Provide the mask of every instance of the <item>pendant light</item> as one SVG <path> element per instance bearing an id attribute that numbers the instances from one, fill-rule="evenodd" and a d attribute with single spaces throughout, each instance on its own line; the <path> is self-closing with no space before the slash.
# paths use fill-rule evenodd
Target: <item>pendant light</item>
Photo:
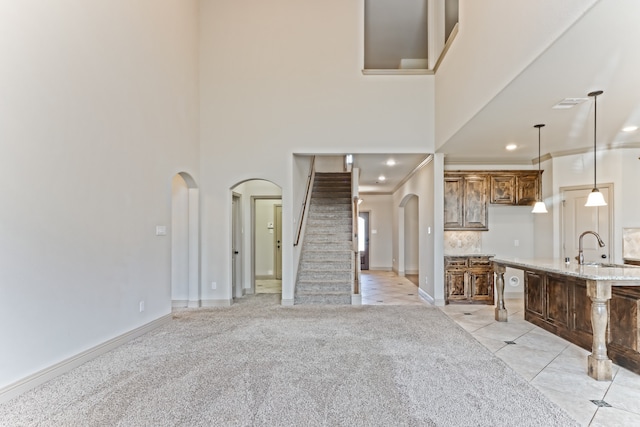
<path id="1" fill-rule="evenodd" d="M 538 194 L 537 200 L 533 208 L 532 213 L 547 213 L 546 205 L 542 199 L 542 187 L 541 172 L 540 168 L 541 164 L 541 138 L 540 136 L 541 132 L 541 128 L 545 126 L 545 124 L 537 124 L 533 126 L 538 129 L 538 149 L 539 147 L 538 154 L 538 181 L 539 179 L 538 188 Z"/>
<path id="2" fill-rule="evenodd" d="M 596 172 L 596 141 L 597 119 L 597 96 L 603 93 L 602 89 L 598 91 L 591 92 L 587 95 L 594 98 L 594 186 L 591 193 L 589 195 L 586 203 L 585 204 L 586 207 L 591 207 L 606 206 L 607 204 L 602 194 L 597 187 Z"/>

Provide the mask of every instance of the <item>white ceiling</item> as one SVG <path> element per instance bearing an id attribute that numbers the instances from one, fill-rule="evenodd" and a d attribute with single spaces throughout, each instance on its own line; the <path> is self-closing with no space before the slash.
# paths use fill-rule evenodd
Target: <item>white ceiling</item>
<path id="1" fill-rule="evenodd" d="M 597 147 L 640 146 L 640 131 L 629 133 L 620 132 L 623 127 L 632 124 L 640 126 L 640 23 L 640 1 L 600 1 L 595 6 L 509 84 L 455 134 L 436 149 L 446 154 L 445 163 L 503 163 L 507 164 L 530 163 L 538 158 L 538 131 L 533 126 L 538 123 L 545 123 L 541 136 L 542 154 L 559 155 L 593 150 L 593 99 L 571 109 L 559 110 L 550 108 L 564 98 L 586 98 L 589 92 L 597 90 L 605 91 L 598 99 L 597 136 Z M 510 152 L 504 149 L 508 143 L 517 143 L 518 149 Z"/>
<path id="2" fill-rule="evenodd" d="M 538 154 L 538 130 L 532 126 L 539 123 L 547 124 L 541 131 L 542 156 L 556 156 L 593 151 L 593 99 L 586 96 L 590 91 L 601 90 L 605 91 L 598 99 L 597 144 L 599 149 L 618 147 L 640 147 L 640 130 L 630 133 L 621 132 L 622 127 L 633 124 L 640 127 L 640 0 L 617 1 L 607 0 L 598 3 L 489 102 L 448 140 L 437 146 L 437 152 L 445 153 L 445 164 L 500 164 L 511 165 L 536 163 Z M 425 158 L 428 154 L 358 154 L 354 155 L 354 166 L 361 169 L 361 192 L 391 194 Z M 560 110 L 551 108 L 565 98 L 589 98 L 586 102 L 569 109 Z M 389 167 L 384 164 L 389 157 L 396 160 L 397 166 Z M 505 146 L 513 142 L 519 147 L 514 151 L 506 151 Z M 388 179 L 383 183 L 377 179 L 383 173 Z"/>
<path id="3" fill-rule="evenodd" d="M 428 155 L 424 154 L 354 154 L 354 162 L 353 166 L 360 169 L 359 184 L 359 193 L 377 193 L 390 194 L 414 172 L 419 165 L 427 159 Z M 394 160 L 396 165 L 390 166 L 386 164 L 388 160 Z M 380 180 L 380 175 L 385 177 L 384 181 Z"/>

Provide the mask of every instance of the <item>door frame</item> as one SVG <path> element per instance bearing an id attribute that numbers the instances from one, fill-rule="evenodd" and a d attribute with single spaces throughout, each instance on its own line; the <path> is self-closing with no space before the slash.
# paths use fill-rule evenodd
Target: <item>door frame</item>
<path id="1" fill-rule="evenodd" d="M 274 275 L 276 280 L 282 280 L 282 212 L 282 204 L 274 204 Z"/>
<path id="2" fill-rule="evenodd" d="M 361 233 L 364 232 L 365 244 L 365 250 L 367 258 L 367 264 L 366 269 L 362 267 L 362 262 L 359 269 L 366 270 L 370 270 L 371 264 L 370 256 L 371 252 L 370 247 L 370 235 L 371 225 L 370 227 L 371 219 L 371 210 L 361 210 L 358 212 L 358 216 L 360 219 L 360 215 L 364 214 L 366 215 L 365 228 L 364 230 L 357 230 Z"/>
<path id="3" fill-rule="evenodd" d="M 242 195 L 232 191 L 232 224 L 231 249 L 232 253 L 231 268 L 232 283 L 231 288 L 231 298 L 238 298 L 244 296 L 245 292 L 242 279 L 243 275 L 242 238 Z M 238 202 L 234 211 L 234 201 Z"/>
<path id="4" fill-rule="evenodd" d="M 277 200 L 282 201 L 282 195 L 255 195 L 251 197 L 251 217 L 250 221 L 251 233 L 251 257 L 250 288 L 250 293 L 256 294 L 255 285 L 256 276 L 255 271 L 256 267 L 255 263 L 256 257 L 256 200 Z"/>
<path id="5" fill-rule="evenodd" d="M 582 190 L 589 191 L 593 189 L 593 186 L 589 185 L 580 185 L 578 186 L 567 186 L 559 188 L 561 198 L 559 224 L 559 247 L 562 257 L 568 257 L 573 261 L 575 255 L 567 254 L 565 246 L 565 222 L 564 218 L 566 213 L 565 209 L 565 192 L 568 191 Z M 608 230 L 609 238 L 605 243 L 609 250 L 609 257 L 607 262 L 615 262 L 615 247 L 612 243 L 614 240 L 614 214 L 613 210 L 614 202 L 614 183 L 602 183 L 597 185 L 599 189 L 607 189 L 608 191 L 609 199 L 606 207 L 607 209 L 609 221 L 608 222 Z"/>

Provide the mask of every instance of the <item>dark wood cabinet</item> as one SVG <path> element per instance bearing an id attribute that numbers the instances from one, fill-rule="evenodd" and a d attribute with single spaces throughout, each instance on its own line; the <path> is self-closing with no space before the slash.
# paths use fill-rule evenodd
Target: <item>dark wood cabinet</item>
<path id="1" fill-rule="evenodd" d="M 500 171 L 490 173 L 490 204 L 515 205 L 533 205 L 537 201 L 539 181 L 539 176 L 538 171 Z"/>
<path id="2" fill-rule="evenodd" d="M 492 175 L 490 178 L 490 203 L 495 204 L 499 204 L 514 205 L 516 201 L 516 179 L 515 175 Z"/>
<path id="3" fill-rule="evenodd" d="M 444 231 L 467 230 L 488 231 L 488 203 L 504 205 L 532 205 L 536 203 L 540 181 L 540 175 L 537 171 L 523 170 L 501 170 L 497 171 L 447 171 L 444 175 Z"/>
<path id="4" fill-rule="evenodd" d="M 445 259 L 445 286 L 447 297 L 447 303 L 488 304 L 492 305 L 494 302 L 494 275 L 490 257 L 486 256 L 447 256 Z"/>
<path id="5" fill-rule="evenodd" d="M 516 205 L 534 205 L 538 197 L 539 175 L 537 171 L 535 172 L 520 173 L 517 177 L 517 192 Z"/>
<path id="6" fill-rule="evenodd" d="M 445 175 L 444 180 L 444 230 L 469 230 L 484 231 L 488 230 L 487 216 L 488 200 L 488 180 L 486 175 L 460 174 Z"/>
<path id="7" fill-rule="evenodd" d="M 525 271 L 525 320 L 590 351 L 593 344 L 591 317 L 591 300 L 587 295 L 587 285 L 586 280 L 574 277 L 537 271 Z M 614 286 L 612 290 L 612 297 L 608 302 L 608 328 L 606 336 L 608 355 L 615 363 L 640 374 L 640 287 L 626 287 Z"/>

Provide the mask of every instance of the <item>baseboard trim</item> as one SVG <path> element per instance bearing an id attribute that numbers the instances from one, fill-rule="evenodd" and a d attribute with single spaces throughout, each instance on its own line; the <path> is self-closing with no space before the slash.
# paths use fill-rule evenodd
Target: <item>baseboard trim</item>
<path id="1" fill-rule="evenodd" d="M 172 305 L 171 303 L 172 308 L 187 308 L 188 306 L 188 300 L 172 300 Z"/>
<path id="2" fill-rule="evenodd" d="M 201 307 L 209 307 L 207 308 L 216 307 L 229 307 L 232 305 L 233 301 L 232 299 L 214 299 L 210 300 L 201 300 Z"/>
<path id="3" fill-rule="evenodd" d="M 419 274 L 419 270 L 413 270 L 409 269 L 404 271 L 404 275 L 415 275 Z"/>
<path id="4" fill-rule="evenodd" d="M 167 314 L 157 319 L 98 345 L 37 372 L 0 389 L 0 403 L 4 403 L 17 396 L 48 381 L 73 369 L 138 337 L 170 322 L 172 318 L 172 314 Z"/>
<path id="5" fill-rule="evenodd" d="M 420 297 L 429 303 L 433 305 L 437 305 L 435 299 L 425 291 L 421 288 L 418 288 L 418 292 Z"/>
<path id="6" fill-rule="evenodd" d="M 281 305 L 284 306 L 293 306 L 294 304 L 294 300 L 292 299 L 282 299 L 281 301 Z"/>
<path id="7" fill-rule="evenodd" d="M 271 274 L 273 275 L 257 275 L 255 276 L 255 280 L 276 280 L 276 278 L 275 274 Z"/>
<path id="8" fill-rule="evenodd" d="M 362 298 L 361 294 L 352 294 L 351 297 L 351 304 L 357 306 L 363 305 L 362 304 Z"/>

